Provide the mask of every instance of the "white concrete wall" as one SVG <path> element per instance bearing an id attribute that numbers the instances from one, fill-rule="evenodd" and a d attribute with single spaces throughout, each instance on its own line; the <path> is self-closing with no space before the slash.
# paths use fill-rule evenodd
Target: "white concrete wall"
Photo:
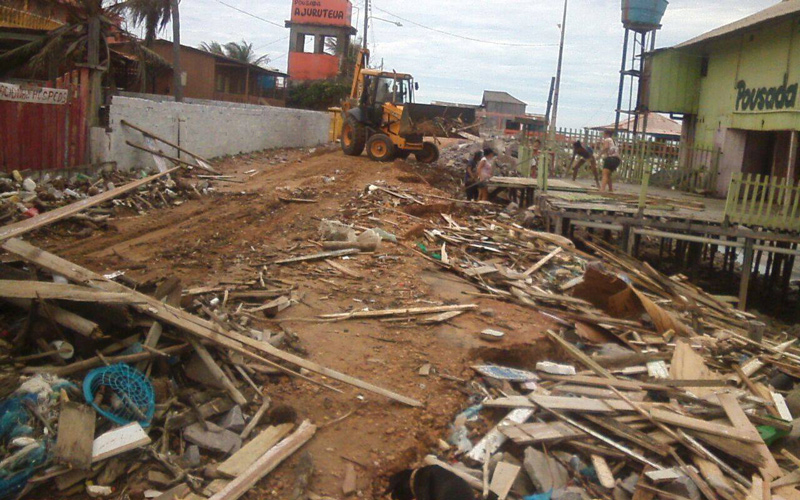
<path id="1" fill-rule="evenodd" d="M 93 162 L 115 161 L 120 170 L 154 165 L 151 155 L 128 146 L 126 140 L 142 145 L 144 141 L 140 133 L 120 123 L 124 120 L 174 143 L 196 154 L 208 158 L 275 148 L 298 147 L 312 147 L 329 141 L 331 119 L 329 113 L 275 107 L 216 102 L 212 105 L 193 103 L 181 103 L 117 96 L 112 99 L 109 121 L 109 129 L 94 129 L 91 134 L 93 157 Z M 162 150 L 168 154 L 175 156 L 175 149 L 163 145 Z"/>

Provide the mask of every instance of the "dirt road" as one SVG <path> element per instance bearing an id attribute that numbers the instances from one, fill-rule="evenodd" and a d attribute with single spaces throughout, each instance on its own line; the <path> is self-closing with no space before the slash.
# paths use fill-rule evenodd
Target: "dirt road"
<path id="1" fill-rule="evenodd" d="M 219 162 L 216 168 L 246 182 L 226 184 L 217 194 L 145 215 L 114 218 L 113 228 L 80 240 L 56 233 L 40 234 L 36 242 L 64 257 L 99 272 L 123 271 L 140 282 L 172 276 L 180 278 L 185 288 L 253 281 L 266 263 L 268 276 L 296 284 L 300 302 L 259 326 L 273 330 L 284 329 L 297 335 L 297 345 L 311 360 L 425 402 L 424 408 L 412 409 L 334 382 L 345 393 L 337 394 L 295 378 L 275 377 L 263 388 L 276 404 L 291 404 L 302 418 L 308 418 L 322 428 L 308 446 L 316 470 L 309 488 L 318 495 L 341 498 L 341 485 L 347 461 L 358 464 L 358 485 L 365 498 L 380 498 L 386 474 L 410 465 L 436 447 L 437 439 L 447 439 L 450 420 L 468 404 L 463 383 L 451 378 L 471 379 L 470 363 L 482 359 L 514 363 L 547 355 L 547 343 L 539 344 L 541 330 L 551 326 L 547 319 L 525 308 L 472 295 L 477 289 L 451 275 L 443 273 L 412 249 L 416 237 L 422 226 L 442 224 L 441 212 L 449 212 L 457 221 L 465 215 L 463 207 L 428 195 L 452 196 L 434 186 L 446 186 L 448 177 L 439 171 L 403 162 L 380 164 L 361 158 L 346 157 L 336 150 L 320 150 L 311 155 L 306 151 L 283 151 L 236 157 Z M 323 262 L 282 266 L 268 265 L 275 258 L 319 251 L 315 244 L 320 218 L 330 218 L 364 227 L 380 227 L 401 237 L 398 244 L 384 243 L 377 253 L 360 255 L 341 263 L 365 275 L 363 279 L 348 278 Z M 478 303 L 479 311 L 465 314 L 445 324 L 427 327 L 374 320 L 321 323 L 306 321 L 316 315 L 351 310 L 446 304 Z M 296 455 L 250 493 L 248 498 L 286 499 L 293 486 Z M 412 189 L 424 203 L 412 209 L 423 221 L 399 211 L 382 191 L 380 198 L 366 189 L 372 184 L 399 190 Z M 502 344 L 486 344 L 477 337 L 484 328 L 500 329 L 508 334 Z M 452 377 L 419 376 L 419 367 L 430 362 L 436 373 Z M 288 203 L 278 199 L 298 196 L 319 200 L 315 203 Z"/>

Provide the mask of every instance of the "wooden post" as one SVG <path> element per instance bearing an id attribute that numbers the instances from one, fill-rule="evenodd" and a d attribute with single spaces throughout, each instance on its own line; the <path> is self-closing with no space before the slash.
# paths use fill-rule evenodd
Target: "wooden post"
<path id="1" fill-rule="evenodd" d="M 798 156 L 798 147 L 800 132 L 795 130 L 791 132 L 790 146 L 788 158 L 787 179 L 788 183 L 793 187 L 796 174 L 796 168 Z"/>
<path id="2" fill-rule="evenodd" d="M 245 103 L 249 104 L 250 82 L 250 68 L 251 67 L 247 66 L 246 71 L 245 93 Z"/>
<path id="3" fill-rule="evenodd" d="M 745 239 L 744 255 L 740 287 L 738 308 L 743 311 L 746 311 L 747 307 L 747 300 L 751 271 L 752 273 L 753 259 L 753 254 L 754 240 L 749 238 Z"/>

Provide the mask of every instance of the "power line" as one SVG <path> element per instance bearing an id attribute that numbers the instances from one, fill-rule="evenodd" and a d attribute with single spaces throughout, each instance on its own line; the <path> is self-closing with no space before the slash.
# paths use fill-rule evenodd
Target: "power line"
<path id="1" fill-rule="evenodd" d="M 270 42 L 268 42 L 253 49 L 254 51 L 259 50 L 266 47 L 274 44 L 287 39 L 290 37 L 287 35 L 279 38 Z"/>
<path id="2" fill-rule="evenodd" d="M 285 26 L 280 24 L 264 18 L 251 13 L 229 4 L 221 0 L 215 0 L 219 3 L 225 6 L 244 14 L 259 20 L 267 23 L 281 28 L 285 28 Z"/>
<path id="3" fill-rule="evenodd" d="M 509 42 L 502 42 L 480 39 L 457 34 L 446 31 L 421 24 L 406 18 L 399 16 L 379 7 L 375 6 L 375 9 L 408 23 L 424 29 L 464 40 L 495 45 L 517 47 L 554 47 L 559 45 L 557 44 L 529 44 Z"/>

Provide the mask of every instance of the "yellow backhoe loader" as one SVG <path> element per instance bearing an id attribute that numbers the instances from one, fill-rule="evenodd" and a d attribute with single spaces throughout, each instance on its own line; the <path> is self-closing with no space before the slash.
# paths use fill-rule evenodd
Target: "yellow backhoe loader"
<path id="1" fill-rule="evenodd" d="M 343 122 L 341 144 L 344 153 L 351 156 L 358 156 L 366 149 L 368 156 L 374 161 L 390 161 L 396 158 L 406 158 L 413 153 L 418 161 L 425 163 L 435 162 L 439 157 L 439 148 L 434 142 L 424 141 L 424 137 L 459 137 L 458 132 L 468 130 L 475 122 L 475 109 L 414 103 L 414 93 L 419 87 L 410 74 L 367 69 L 365 63 L 370 52 L 362 48 L 356 64 L 351 94 L 342 104 Z"/>

